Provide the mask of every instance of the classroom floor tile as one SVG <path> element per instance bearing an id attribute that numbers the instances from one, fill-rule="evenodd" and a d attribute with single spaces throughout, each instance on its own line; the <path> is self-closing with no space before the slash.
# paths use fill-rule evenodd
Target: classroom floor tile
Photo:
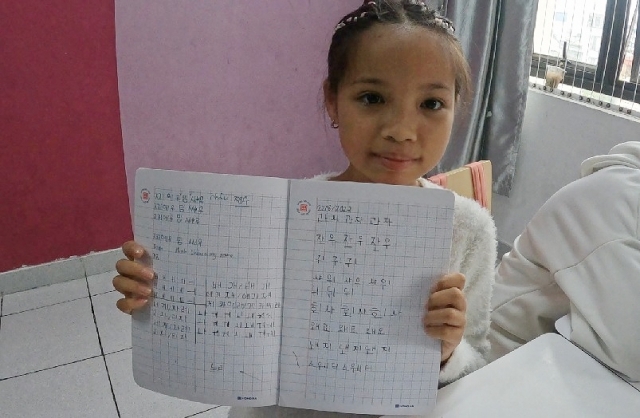
<path id="1" fill-rule="evenodd" d="M 0 403 L 2 407 L 1 416 L 8 417 L 118 417 L 110 386 L 103 357 L 93 358 L 0 381 Z"/>
<path id="2" fill-rule="evenodd" d="M 13 377 L 99 356 L 101 353 L 89 298 L 84 298 L 7 315 L 3 314 L 0 331 L 0 379 L 4 378 Z"/>
<path id="3" fill-rule="evenodd" d="M 91 296 L 98 331 L 103 349 L 105 354 L 116 352 L 125 349 L 131 349 L 131 316 L 125 315 L 115 308 L 116 301 L 123 296 L 114 290 L 110 292 Z"/>
<path id="4" fill-rule="evenodd" d="M 116 273 L 110 272 L 81 279 L 0 296 L 0 415 L 4 418 L 72 418 L 77 417 L 106 418 L 227 418 L 229 408 L 186 401 L 158 394 L 138 387 L 133 380 L 131 365 L 131 352 L 130 317 L 119 312 L 114 305 L 121 295 L 114 291 L 111 282 Z"/>
<path id="5" fill-rule="evenodd" d="M 119 406 L 122 418 L 167 418 L 179 416 L 188 416 L 216 408 L 216 406 L 183 400 L 156 393 L 139 387 L 134 381 L 131 369 L 131 348 L 117 353 L 110 354 L 106 356 L 107 365 L 112 381 L 114 393 Z"/>

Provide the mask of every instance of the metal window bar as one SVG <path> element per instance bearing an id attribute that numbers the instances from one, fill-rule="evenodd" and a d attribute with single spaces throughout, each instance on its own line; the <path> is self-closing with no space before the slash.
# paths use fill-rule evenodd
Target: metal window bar
<path id="1" fill-rule="evenodd" d="M 626 87 L 627 81 L 623 76 L 623 72 L 625 65 L 627 53 L 627 49 L 630 43 L 630 37 L 632 32 L 630 26 L 633 20 L 633 13 L 631 13 L 631 7 L 633 0 L 627 2 L 625 13 L 624 26 L 621 49 L 620 51 L 618 65 L 618 75 L 616 79 L 616 83 L 620 83 L 623 91 Z M 617 101 L 621 102 L 621 99 Z"/>
<path id="2" fill-rule="evenodd" d="M 640 1 L 636 1 L 636 6 L 634 12 L 636 20 L 635 31 L 635 39 L 633 56 L 632 61 L 631 74 L 630 78 L 632 82 L 638 83 L 639 79 L 640 57 L 640 42 L 638 38 L 640 34 L 640 18 L 637 17 L 640 13 Z"/>
<path id="3" fill-rule="evenodd" d="M 640 0 L 635 0 L 635 5 L 634 12 L 635 22 L 634 45 L 634 50 L 632 58 L 632 62 L 630 74 L 630 82 L 635 84 L 634 88 L 634 92 L 632 102 L 636 103 L 637 94 L 638 90 L 638 86 L 640 79 L 638 72 L 640 61 Z"/>
<path id="4" fill-rule="evenodd" d="M 598 61 L 599 64 L 596 71 L 596 81 L 601 84 L 600 89 L 601 94 L 604 84 L 614 85 L 618 72 L 618 52 L 621 48 L 621 40 L 624 29 L 624 19 L 626 8 L 626 0 L 612 0 L 607 3 L 607 8 L 603 30 L 603 34 Z M 611 59 L 612 53 L 616 55 L 616 59 Z"/>

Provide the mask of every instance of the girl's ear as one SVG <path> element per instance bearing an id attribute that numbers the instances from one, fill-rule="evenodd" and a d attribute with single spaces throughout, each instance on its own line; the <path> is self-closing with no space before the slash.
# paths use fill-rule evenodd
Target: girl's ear
<path id="1" fill-rule="evenodd" d="M 332 122 L 338 122 L 337 101 L 337 94 L 332 91 L 329 85 L 329 81 L 325 80 L 323 84 L 324 102 L 326 110 Z"/>

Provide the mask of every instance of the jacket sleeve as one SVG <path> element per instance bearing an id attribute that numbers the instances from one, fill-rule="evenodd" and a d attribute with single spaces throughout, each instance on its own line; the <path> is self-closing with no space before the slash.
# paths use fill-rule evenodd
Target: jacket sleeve
<path id="1" fill-rule="evenodd" d="M 588 202 L 575 201 L 584 195 L 581 183 L 575 182 L 563 188 L 546 201 L 529 222 L 520 236 L 515 239 L 512 250 L 504 255 L 497 269 L 492 304 L 490 340 L 491 344 L 490 362 L 544 333 L 553 332 L 555 328 L 555 321 L 569 312 L 569 301 L 555 279 L 556 272 L 565 266 L 577 263 L 583 255 L 589 253 L 592 243 L 585 237 L 579 244 L 572 241 L 575 237 L 577 230 L 584 230 L 583 225 L 589 216 L 577 214 L 573 205 L 588 208 Z"/>
<path id="2" fill-rule="evenodd" d="M 571 330 L 570 339 L 579 346 L 611 368 L 622 374 L 631 381 L 640 382 L 640 305 L 640 244 L 637 239 L 621 238 L 600 246 L 582 262 L 558 272 L 555 278 L 571 300 L 570 311 Z"/>
<path id="3" fill-rule="evenodd" d="M 464 292 L 467 302 L 466 325 L 462 341 L 455 349 L 447 363 L 441 369 L 439 379 L 440 386 L 445 385 L 485 365 L 489 347 L 488 335 L 489 327 L 491 293 L 494 280 L 494 268 L 496 260 L 496 249 L 495 226 L 489 213 L 474 202 L 462 201 L 460 214 L 454 222 L 454 236 L 452 248 L 452 262 L 450 266 L 451 272 L 462 272 L 466 278 Z"/>
<path id="4" fill-rule="evenodd" d="M 537 243 L 530 232 L 531 225 L 515 240 L 511 251 L 504 255 L 497 269 L 493 294 L 490 333 L 491 351 L 488 361 L 492 361 L 540 335 L 554 330 L 555 320 L 568 313 L 569 303 L 542 259 Z M 554 239 L 552 231 L 540 231 L 550 239 Z"/>

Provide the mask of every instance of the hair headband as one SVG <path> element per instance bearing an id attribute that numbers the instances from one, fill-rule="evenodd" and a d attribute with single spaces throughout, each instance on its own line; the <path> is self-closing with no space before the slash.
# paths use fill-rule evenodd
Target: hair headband
<path id="1" fill-rule="evenodd" d="M 336 26 L 334 30 L 334 33 L 348 25 L 348 24 L 355 23 L 360 19 L 366 18 L 367 16 L 375 13 L 374 7 L 376 6 L 376 2 L 371 0 L 364 0 L 363 4 L 353 12 L 345 16 Z M 453 35 L 455 31 L 453 24 L 449 19 L 438 15 L 433 10 L 431 14 L 434 25 L 444 30 L 451 35 Z M 420 0 L 409 0 L 409 3 L 413 5 L 418 6 L 424 11 L 428 10 L 427 4 Z"/>

